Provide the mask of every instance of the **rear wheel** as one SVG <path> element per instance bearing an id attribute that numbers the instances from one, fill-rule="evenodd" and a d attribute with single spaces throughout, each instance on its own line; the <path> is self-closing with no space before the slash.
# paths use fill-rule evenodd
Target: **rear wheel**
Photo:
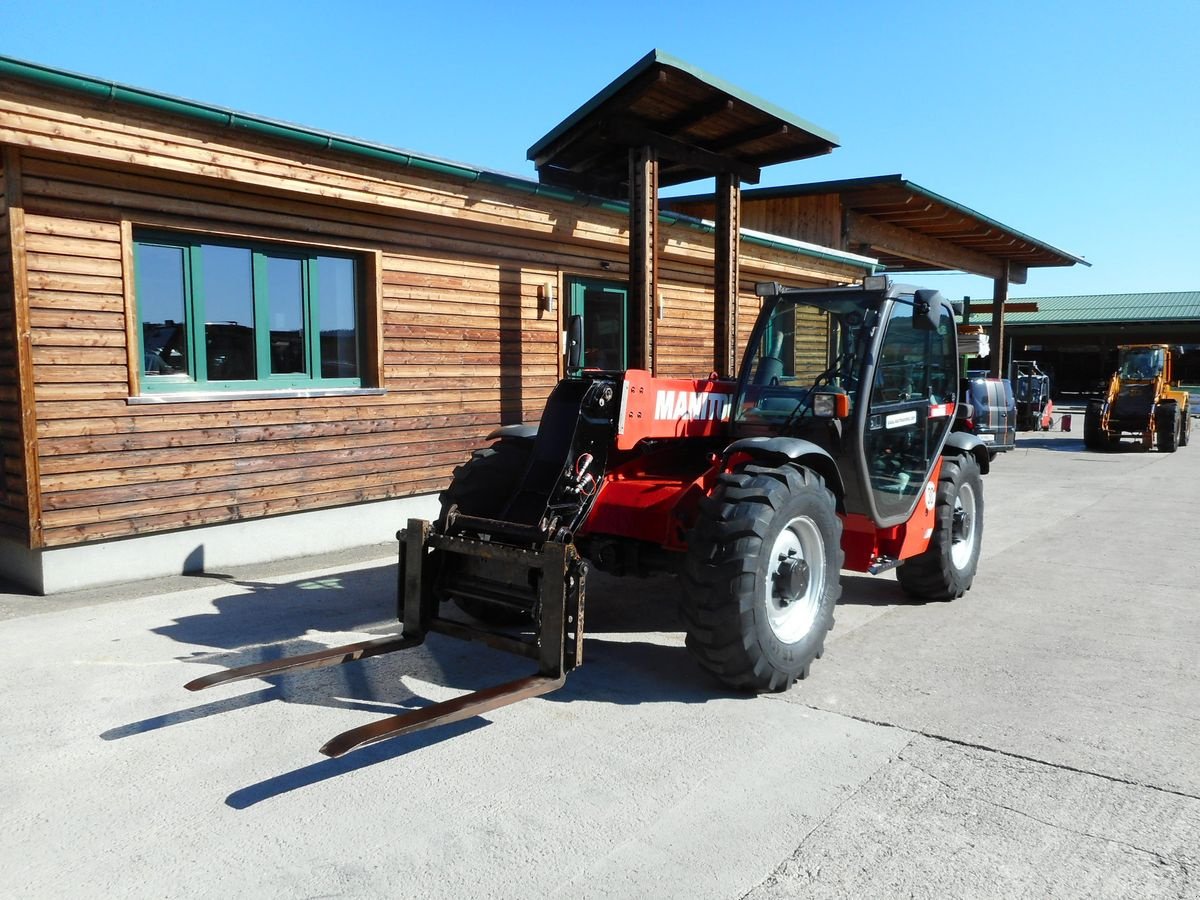
<path id="1" fill-rule="evenodd" d="M 1177 404 L 1173 402 L 1162 403 L 1156 414 L 1155 423 L 1156 427 L 1158 448 L 1160 452 L 1172 453 L 1177 449 L 1181 427 L 1180 415 Z"/>
<path id="2" fill-rule="evenodd" d="M 906 593 L 916 598 L 931 600 L 947 600 L 957 598 L 970 589 L 977 567 L 980 553 L 984 512 L 982 480 L 978 464 L 969 454 L 943 457 L 937 488 L 934 512 L 934 526 L 928 547 L 924 553 L 907 560 L 896 570 L 899 583 Z"/>
<path id="3" fill-rule="evenodd" d="M 1189 408 L 1185 406 L 1182 417 L 1178 446 L 1181 447 L 1187 446 L 1190 438 L 1191 421 L 1191 417 Z"/>
<path id="4" fill-rule="evenodd" d="M 833 625 L 833 610 L 841 591 L 841 525 L 834 496 L 815 472 L 790 466 L 774 467 L 750 465 L 735 473 L 720 476 L 714 495 L 702 502 L 698 523 L 691 533 L 683 580 L 682 608 L 687 627 L 687 646 L 702 666 L 731 688 L 756 691 L 786 690 L 795 679 L 807 677 L 812 662 L 822 654 L 825 636 Z"/>
<path id="5" fill-rule="evenodd" d="M 532 451 L 532 441 L 508 439 L 498 441 L 490 447 L 473 452 L 471 459 L 454 470 L 451 483 L 439 496 L 442 518 L 451 506 L 455 504 L 464 514 L 495 519 L 500 516 L 518 483 L 523 476 Z M 515 610 L 473 599 L 455 598 L 455 605 L 473 617 L 487 624 L 498 626 L 520 625 L 530 622 L 530 612 Z"/>

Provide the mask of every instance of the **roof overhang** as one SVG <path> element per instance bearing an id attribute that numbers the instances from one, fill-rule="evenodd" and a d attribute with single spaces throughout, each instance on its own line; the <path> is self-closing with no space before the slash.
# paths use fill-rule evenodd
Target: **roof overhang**
<path id="1" fill-rule="evenodd" d="M 1006 265 L 1011 282 L 1023 283 L 1028 268 L 1090 264 L 1081 257 L 1054 247 L 894 174 L 871 177 L 747 190 L 742 193 L 743 208 L 764 207 L 770 221 L 786 221 L 790 201 L 802 197 L 836 196 L 842 212 L 843 247 L 878 259 L 888 272 L 962 271 L 996 278 Z M 710 196 L 664 198 L 664 205 L 704 216 Z"/>
<path id="2" fill-rule="evenodd" d="M 649 53 L 533 145 L 526 156 L 535 163 L 541 181 L 612 197 L 627 196 L 630 147 L 652 147 L 660 158 L 659 186 L 677 185 L 722 173 L 732 173 L 745 183 L 756 184 L 763 166 L 826 154 L 838 145 L 836 137 L 788 112 L 657 50 Z"/>

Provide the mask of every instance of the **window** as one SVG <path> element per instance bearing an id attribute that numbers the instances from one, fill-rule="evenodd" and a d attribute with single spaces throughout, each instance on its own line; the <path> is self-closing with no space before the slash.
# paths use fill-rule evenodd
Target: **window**
<path id="1" fill-rule="evenodd" d="M 354 256 L 330 251 L 151 233 L 135 234 L 135 290 L 140 329 L 141 389 L 146 392 L 205 390 L 259 390 L 363 386 L 362 262 Z"/>

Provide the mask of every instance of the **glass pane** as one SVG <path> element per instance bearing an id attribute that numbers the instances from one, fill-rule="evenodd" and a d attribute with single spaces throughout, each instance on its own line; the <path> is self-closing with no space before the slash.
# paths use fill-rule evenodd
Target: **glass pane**
<path id="1" fill-rule="evenodd" d="M 356 312 L 355 268 L 352 260 L 339 258 L 319 257 L 317 261 L 321 378 L 352 378 L 359 376 Z"/>
<path id="2" fill-rule="evenodd" d="M 292 258 L 268 256 L 267 263 L 268 316 L 270 332 L 270 352 L 271 374 L 302 374 L 306 372 L 305 357 L 305 336 L 304 327 L 302 260 Z"/>
<path id="3" fill-rule="evenodd" d="M 946 346 L 947 336 L 933 333 L 914 329 L 911 317 L 898 309 L 889 322 L 882 346 L 871 397 L 864 444 L 875 501 L 880 515 L 886 517 L 902 514 L 911 508 L 917 493 L 922 489 L 929 462 L 927 430 L 931 389 L 930 362 L 935 359 L 942 361 L 939 345 Z"/>
<path id="4" fill-rule="evenodd" d="M 255 378 L 254 318 L 251 253 L 248 249 L 209 245 L 205 245 L 202 250 L 206 353 L 209 380 L 251 380 Z"/>
<path id="5" fill-rule="evenodd" d="M 587 288 L 584 299 L 584 367 L 606 370 L 621 370 L 625 368 L 625 293 L 593 288 Z"/>
<path id="6" fill-rule="evenodd" d="M 183 248 L 138 243 L 136 250 L 137 266 L 137 302 L 142 325 L 144 359 L 143 366 L 144 374 L 149 377 L 186 373 L 188 368 L 185 301 L 185 268 Z"/>

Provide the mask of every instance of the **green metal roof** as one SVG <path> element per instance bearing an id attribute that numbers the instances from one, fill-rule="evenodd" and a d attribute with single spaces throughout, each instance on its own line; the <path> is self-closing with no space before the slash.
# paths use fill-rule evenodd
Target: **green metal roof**
<path id="1" fill-rule="evenodd" d="M 757 183 L 759 167 L 828 153 L 839 144 L 836 136 L 785 110 L 664 52 L 652 50 L 531 146 L 526 155 L 537 166 L 542 180 L 587 189 L 628 179 L 628 140 L 641 140 L 647 132 L 668 142 L 659 176 L 660 186 L 690 182 L 716 173 L 707 165 L 722 165 L 721 171 L 737 172 L 743 181 Z M 708 152 L 713 158 L 704 162 L 688 157 L 687 150 Z M 631 138 L 630 123 L 637 126 L 638 139 Z M 671 156 L 671 148 L 685 150 L 682 156 Z"/>
<path id="2" fill-rule="evenodd" d="M 528 149 L 527 156 L 532 160 L 552 142 L 576 125 L 645 71 L 656 64 L 669 66 L 687 73 L 700 81 L 749 105 L 762 110 L 790 125 L 815 136 L 835 146 L 839 144 L 839 137 L 785 110 L 677 58 L 658 50 L 653 49 Z"/>
<path id="3" fill-rule="evenodd" d="M 146 90 L 0 55 L 0 78 L 9 77 L 64 90 L 106 102 L 122 103 L 159 113 L 178 115 L 210 125 L 243 131 L 259 136 L 303 145 L 307 148 L 348 154 L 382 163 L 465 181 L 626 215 L 630 214 L 628 203 L 546 184 L 515 175 L 489 170 L 250 114 Z M 747 243 L 861 268 L 870 273 L 876 271 L 877 262 L 857 255 L 788 240 L 742 233 L 741 239 Z M 681 226 L 704 233 L 714 233 L 714 226 L 686 214 L 663 211 L 658 219 L 665 224 Z"/>
<path id="4" fill-rule="evenodd" d="M 1175 292 L 1114 294 L 1009 298 L 1014 302 L 1036 302 L 1039 308 L 1037 312 L 1005 313 L 1005 325 L 1097 324 L 1141 322 L 1200 321 L 1200 290 Z M 973 297 L 971 303 L 982 303 L 988 301 Z"/>

